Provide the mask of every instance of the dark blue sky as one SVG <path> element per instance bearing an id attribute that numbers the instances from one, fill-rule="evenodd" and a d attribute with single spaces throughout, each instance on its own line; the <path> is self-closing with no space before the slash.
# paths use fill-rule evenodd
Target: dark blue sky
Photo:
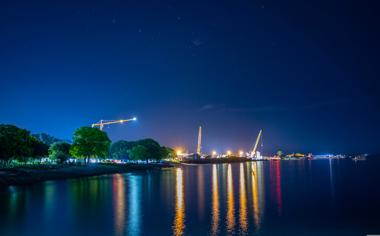
<path id="1" fill-rule="evenodd" d="M 184 146 L 194 152 L 198 125 L 203 125 L 204 150 L 250 149 L 260 128 L 264 128 L 264 154 L 278 150 L 320 153 L 325 152 L 380 152 L 378 137 L 380 132 L 379 117 L 379 51 L 380 33 L 378 7 L 374 1 L 195 1 L 64 1 L 1 0 L 0 7 L 0 123 L 12 123 L 35 132 L 46 132 L 60 138 L 69 139 L 76 128 L 104 119 L 128 118 L 137 115 L 139 122 L 109 127 L 106 131 L 113 140 L 153 137 L 163 144 L 175 147 Z"/>

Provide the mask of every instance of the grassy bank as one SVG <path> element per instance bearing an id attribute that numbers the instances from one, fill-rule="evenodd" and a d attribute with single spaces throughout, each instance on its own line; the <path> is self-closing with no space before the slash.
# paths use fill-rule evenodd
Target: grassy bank
<path id="1" fill-rule="evenodd" d="M 66 179 L 101 175 L 117 173 L 123 173 L 137 171 L 143 171 L 160 169 L 173 166 L 170 164 L 94 164 L 92 165 L 83 166 L 53 165 L 49 165 L 27 166 L 15 168 L 8 168 L 0 169 L 0 187 L 15 185 L 25 185 L 51 180 Z"/>

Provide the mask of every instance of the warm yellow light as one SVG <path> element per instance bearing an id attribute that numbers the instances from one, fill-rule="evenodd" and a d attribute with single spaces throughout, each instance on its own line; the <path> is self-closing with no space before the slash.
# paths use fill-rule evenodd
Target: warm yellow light
<path id="1" fill-rule="evenodd" d="M 244 155 L 244 153 L 241 149 L 241 151 L 239 151 L 239 155 L 242 156 Z"/>
<path id="2" fill-rule="evenodd" d="M 228 157 L 229 156 L 233 153 L 229 150 L 227 152 Z"/>
<path id="3" fill-rule="evenodd" d="M 215 156 L 217 155 L 217 153 L 214 149 L 214 151 L 212 151 L 212 155 Z"/>
<path id="4" fill-rule="evenodd" d="M 121 123 L 122 123 L 125 121 L 123 120 L 118 121 Z"/>
<path id="5" fill-rule="evenodd" d="M 181 150 L 177 150 L 176 154 L 177 152 L 177 155 L 181 155 L 182 153 L 182 151 Z"/>

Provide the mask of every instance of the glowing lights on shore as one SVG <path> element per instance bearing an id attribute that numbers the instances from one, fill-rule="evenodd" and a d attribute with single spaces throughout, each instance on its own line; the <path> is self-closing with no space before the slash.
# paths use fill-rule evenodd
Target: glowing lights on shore
<path id="1" fill-rule="evenodd" d="M 177 156 L 183 155 L 182 154 L 182 150 L 178 149 L 176 152 Z"/>
<path id="2" fill-rule="evenodd" d="M 219 152 L 215 149 L 213 149 L 213 150 L 208 153 L 210 154 L 204 153 L 203 158 L 208 156 L 210 158 L 216 158 L 235 157 L 247 157 L 247 154 L 243 151 L 245 150 L 239 149 L 238 151 L 234 151 L 230 149 L 229 149 L 224 152 Z M 192 157 L 193 153 L 189 153 L 185 147 L 178 146 L 177 148 L 174 148 L 176 156 L 179 157 L 183 158 Z"/>

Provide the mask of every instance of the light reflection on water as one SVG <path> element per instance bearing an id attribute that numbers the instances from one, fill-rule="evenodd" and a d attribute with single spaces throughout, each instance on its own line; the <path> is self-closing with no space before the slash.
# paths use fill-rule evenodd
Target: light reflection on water
<path id="1" fill-rule="evenodd" d="M 124 179 L 121 174 L 115 174 L 113 177 L 113 199 L 114 203 L 115 221 L 115 230 L 116 236 L 124 235 L 125 227 L 125 210 L 126 212 L 125 205 Z"/>
<path id="2" fill-rule="evenodd" d="M 232 233 L 234 229 L 235 225 L 235 210 L 234 203 L 235 205 L 234 198 L 234 194 L 233 179 L 231 167 L 231 164 L 228 164 L 227 175 L 227 214 L 226 218 L 227 230 L 228 233 Z"/>
<path id="3" fill-rule="evenodd" d="M 45 224 L 49 224 L 49 220 L 53 217 L 54 210 L 56 206 L 57 202 L 56 201 L 56 187 L 53 182 L 49 181 L 45 183 L 44 194 L 44 209 L 43 207 L 44 213 L 44 222 Z"/>
<path id="4" fill-rule="evenodd" d="M 273 185 L 273 187 L 271 187 L 272 192 L 271 190 L 272 197 L 274 200 L 277 206 L 277 212 L 280 217 L 282 213 L 282 197 L 281 180 L 280 161 L 272 161 L 274 162 L 270 162 L 270 176 L 271 182 Z"/>
<path id="5" fill-rule="evenodd" d="M 262 163 L 253 162 L 251 165 L 252 171 L 251 175 L 252 191 L 252 198 L 253 214 L 255 227 L 257 231 L 260 229 L 261 220 L 262 214 L 263 216 L 264 195 L 263 187 L 264 177 L 262 167 Z"/>
<path id="6" fill-rule="evenodd" d="M 73 236 L 86 234 L 97 235 L 221 235 L 229 234 L 236 235 L 278 235 L 284 228 L 294 235 L 308 235 L 305 225 L 329 232 L 330 228 L 317 228 L 321 225 L 338 224 L 340 219 L 348 216 L 332 211 L 343 207 L 330 208 L 331 204 L 346 204 L 353 209 L 352 217 L 370 215 L 362 225 L 360 219 L 354 217 L 356 224 L 349 225 L 343 236 L 365 231 L 361 229 L 348 227 L 365 227 L 372 224 L 371 218 L 376 219 L 376 214 L 380 208 L 376 196 L 380 196 L 377 188 L 372 188 L 378 179 L 373 175 L 379 173 L 368 168 L 359 173 L 361 162 L 354 167 L 351 162 L 342 162 L 336 172 L 336 160 L 309 162 L 254 162 L 230 164 L 219 164 L 196 166 L 185 166 L 168 170 L 139 173 L 119 174 L 79 179 L 75 180 L 51 181 L 27 187 L 12 187 L 0 193 L 0 236 L 17 235 L 69 235 Z M 348 200 L 342 196 L 359 196 L 366 195 L 366 201 Z M 342 195 L 338 190 L 345 187 L 339 178 L 350 184 Z M 371 190 L 371 194 L 365 193 L 366 188 Z M 375 232 L 377 228 L 373 226 L 371 232 Z M 367 175 L 372 177 L 363 180 Z M 354 183 L 360 179 L 360 184 Z"/>
<path id="7" fill-rule="evenodd" d="M 176 171 L 176 187 L 175 196 L 176 194 L 175 201 L 175 214 L 173 226 L 173 235 L 180 236 L 178 235 L 183 235 L 185 227 L 185 207 L 184 196 L 183 175 L 183 171 L 181 168 L 177 168 Z"/>
<path id="8" fill-rule="evenodd" d="M 239 183 L 240 187 L 240 203 L 239 216 L 239 220 L 241 231 L 240 233 L 242 234 L 246 234 L 247 232 L 248 227 L 247 210 L 247 205 L 246 186 L 246 180 L 244 170 L 244 164 L 242 163 L 240 163 L 240 179 Z"/>
<path id="9" fill-rule="evenodd" d="M 141 216 L 142 218 L 140 206 L 141 208 L 141 193 L 140 193 L 142 189 L 141 183 L 142 177 L 140 176 L 134 175 L 130 175 L 127 179 L 129 187 L 129 202 L 128 206 L 129 206 L 128 228 L 128 235 L 138 235 L 140 234 L 141 224 Z"/>
<path id="10" fill-rule="evenodd" d="M 219 199 L 218 180 L 218 174 L 217 165 L 215 164 L 213 164 L 212 169 L 212 220 L 211 235 L 215 235 L 218 234 L 219 230 L 219 220 L 220 222 L 219 216 L 220 218 Z"/>
<path id="11" fill-rule="evenodd" d="M 203 166 L 198 166 L 197 171 L 197 186 L 198 204 L 198 219 L 202 221 L 204 218 L 205 203 L 204 180 L 205 182 L 204 171 Z"/>

